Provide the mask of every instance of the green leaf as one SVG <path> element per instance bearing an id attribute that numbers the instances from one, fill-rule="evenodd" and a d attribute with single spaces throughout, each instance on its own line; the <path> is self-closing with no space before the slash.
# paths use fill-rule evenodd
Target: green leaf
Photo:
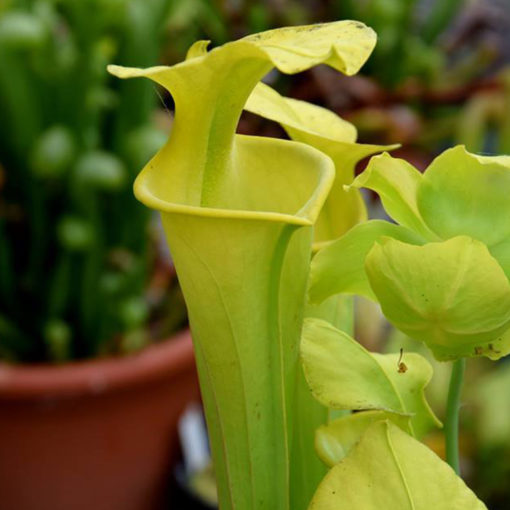
<path id="1" fill-rule="evenodd" d="M 403 359 L 407 370 L 399 370 L 399 354 L 372 354 L 348 335 L 322 320 L 306 318 L 304 324 L 301 345 L 301 353 L 306 379 L 314 396 L 325 406 L 336 409 L 359 410 L 381 410 L 411 416 L 410 431 L 419 437 L 433 426 L 440 425 L 424 398 L 424 389 L 432 377 L 432 367 L 420 354 L 406 353 Z"/>
<path id="2" fill-rule="evenodd" d="M 351 187 L 356 188 L 367 188 L 377 192 L 387 213 L 398 223 L 418 233 L 425 238 L 431 240 L 438 239 L 425 223 L 420 213 L 417 202 L 417 195 L 423 176 L 411 165 L 402 159 L 392 158 L 389 154 L 385 153 L 371 159 L 365 171 L 354 180 Z"/>
<path id="3" fill-rule="evenodd" d="M 319 304 L 314 304 L 308 303 L 305 310 L 306 317 L 312 318 L 321 319 L 329 323 L 335 327 L 351 335 L 354 327 L 353 321 L 354 305 L 353 296 L 343 295 L 334 295 Z"/>
<path id="4" fill-rule="evenodd" d="M 283 96 L 266 84 L 260 82 L 253 90 L 245 106 L 246 110 L 281 124 L 286 130 L 293 129 L 303 133 L 333 142 L 340 141 L 354 143 L 357 137 L 357 131 L 354 125 L 346 121 L 331 111 L 315 105 Z"/>
<path id="5" fill-rule="evenodd" d="M 364 265 L 366 256 L 373 246 L 375 242 L 383 236 L 388 236 L 411 243 L 420 244 L 424 242 L 417 234 L 404 227 L 380 220 L 371 220 L 354 227 L 339 239 L 327 245 L 318 252 L 312 260 L 309 295 L 310 301 L 314 303 L 319 303 L 333 295 L 342 293 L 363 295 L 371 299 L 375 299 L 367 278 Z"/>
<path id="6" fill-rule="evenodd" d="M 351 187 L 372 189 L 378 193 L 388 214 L 397 222 L 419 233 L 430 241 L 451 238 L 460 235 L 467 235 L 483 242 L 489 246 L 510 241 L 510 225 L 501 219 L 510 216 L 510 157 L 506 156 L 485 157 L 469 153 L 463 146 L 458 146 L 444 152 L 434 160 L 423 175 L 406 161 L 393 158 L 386 154 L 373 158 L 365 171 L 355 179 Z"/>
<path id="7" fill-rule="evenodd" d="M 381 420 L 390 420 L 402 429 L 406 431 L 410 431 L 410 416 L 400 415 L 383 411 L 363 411 L 344 416 L 318 428 L 315 439 L 315 445 L 318 455 L 325 464 L 331 467 L 339 463 L 342 459 L 348 455 L 350 451 L 358 442 L 369 426 Z"/>
<path id="8" fill-rule="evenodd" d="M 360 193 L 357 189 L 345 190 L 344 186 L 351 183 L 354 178 L 355 164 L 365 157 L 383 150 L 390 150 L 398 145 L 390 146 L 356 144 L 357 132 L 355 127 L 327 109 L 305 102 L 285 97 L 263 83 L 259 83 L 253 91 L 246 104 L 245 109 L 281 124 L 291 138 L 315 147 L 331 157 L 335 165 L 336 174 L 334 183 L 329 196 L 316 223 L 314 231 L 314 249 L 317 250 L 327 242 L 336 239 L 356 224 L 367 219 L 366 208 Z"/>
<path id="9" fill-rule="evenodd" d="M 411 337 L 426 343 L 437 359 L 444 360 L 467 356 L 483 355 L 496 359 L 510 352 L 510 339 L 504 339 L 501 335 L 510 325 L 510 284 L 502 269 L 483 243 L 465 236 L 460 236 L 447 241 L 415 246 L 389 239 L 376 244 L 366 258 L 366 269 L 372 288 L 380 303 L 385 315 L 391 323 Z"/>
<path id="10" fill-rule="evenodd" d="M 306 459 L 295 453 L 300 424 L 296 417 L 295 384 L 299 374 L 298 344 L 304 308 L 314 224 L 333 184 L 335 170 L 330 159 L 315 149 L 296 142 L 236 135 L 237 124 L 245 103 L 256 83 L 274 67 L 291 74 L 323 62 L 348 74 L 355 72 L 368 56 L 376 40 L 372 30 L 357 22 L 344 21 L 313 26 L 288 28 L 250 36 L 206 52 L 206 42 L 200 42 L 191 47 L 186 61 L 171 67 L 160 66 L 146 69 L 109 68 L 112 73 L 123 78 L 145 76 L 169 90 L 176 104 L 176 113 L 169 141 L 144 168 L 135 183 L 135 194 L 143 203 L 162 212 L 162 219 L 188 309 L 218 484 L 220 505 L 223 510 L 289 509 Z M 305 413 L 300 400 L 299 412 Z"/>
<path id="11" fill-rule="evenodd" d="M 348 75 L 356 74 L 372 52 L 376 43 L 376 35 L 374 31 L 358 21 L 345 20 L 336 22 L 294 27 L 285 27 L 249 36 L 242 39 L 261 47 L 278 69 L 289 74 L 297 73 L 316 65 L 324 63 Z"/>
<path id="12" fill-rule="evenodd" d="M 360 441 L 343 461 L 333 467 L 320 485 L 308 510 L 432 510 L 487 510 L 485 506 L 454 472 L 450 467 L 425 446 L 411 437 L 394 425 L 388 422 L 381 421 L 372 425 L 365 433 Z"/>
<path id="13" fill-rule="evenodd" d="M 499 263 L 508 279 L 510 280 L 510 240 L 497 244 L 488 248 L 491 254 Z"/>
<path id="14" fill-rule="evenodd" d="M 428 226 L 442 238 L 446 239 L 460 235 L 467 235 L 481 241 L 490 246 L 506 241 L 510 241 L 510 222 L 504 220 L 510 217 L 510 157 L 484 157 L 471 154 L 461 145 L 445 152 L 436 158 L 425 173 L 418 194 L 418 208 Z"/>

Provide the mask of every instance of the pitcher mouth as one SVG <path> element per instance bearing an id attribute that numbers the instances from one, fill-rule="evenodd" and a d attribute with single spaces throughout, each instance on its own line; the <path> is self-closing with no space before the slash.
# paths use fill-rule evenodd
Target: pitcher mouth
<path id="1" fill-rule="evenodd" d="M 334 164 L 330 157 L 318 150 L 303 143 L 288 140 L 244 135 L 236 135 L 236 142 L 245 145 L 256 144 L 255 149 L 279 145 L 282 150 L 292 148 L 306 155 L 310 160 L 310 173 L 315 173 L 317 178 L 314 188 L 307 199 L 295 213 L 287 213 L 268 210 L 258 210 L 199 206 L 175 202 L 162 198 L 150 181 L 151 174 L 163 170 L 157 167 L 150 161 L 137 177 L 134 184 L 134 193 L 137 199 L 149 207 L 164 213 L 179 214 L 212 218 L 222 218 L 259 221 L 266 221 L 291 224 L 299 226 L 310 226 L 314 224 L 327 197 L 334 180 L 335 174 Z"/>

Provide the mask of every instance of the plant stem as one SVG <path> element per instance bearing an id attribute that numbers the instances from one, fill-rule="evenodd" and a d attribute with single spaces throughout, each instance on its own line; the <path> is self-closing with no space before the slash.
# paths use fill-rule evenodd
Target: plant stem
<path id="1" fill-rule="evenodd" d="M 448 395 L 445 428 L 446 454 L 446 459 L 448 463 L 454 469 L 457 474 L 460 474 L 459 455 L 458 439 L 459 433 L 459 419 L 460 399 L 464 373 L 465 369 L 465 358 L 460 358 L 453 363 Z"/>

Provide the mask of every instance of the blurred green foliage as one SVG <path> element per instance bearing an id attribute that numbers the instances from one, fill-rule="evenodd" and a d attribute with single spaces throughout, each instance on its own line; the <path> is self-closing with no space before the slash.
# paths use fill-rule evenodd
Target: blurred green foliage
<path id="1" fill-rule="evenodd" d="M 200 39 L 209 39 L 216 46 L 249 34 L 281 26 L 311 23 L 314 18 L 314 10 L 299 0 L 285 0 L 281 1 L 265 0 L 172 0 L 169 14 L 168 27 L 172 35 L 172 43 L 167 49 L 167 60 L 173 63 L 182 60 L 191 44 Z"/>
<path id="2" fill-rule="evenodd" d="M 132 66 L 146 66 L 158 62 L 171 0 L 10 0 L 0 5 L 0 356 L 17 361 L 62 361 L 140 348 L 149 338 L 145 326 L 150 310 L 144 293 L 154 265 L 154 250 L 147 241 L 150 213 L 132 197 L 131 185 L 138 171 L 165 141 L 167 134 L 154 126 L 152 119 L 157 98 L 154 88 L 141 80 L 126 81 L 112 80 L 105 71 L 109 62 Z"/>
<path id="3" fill-rule="evenodd" d="M 483 90 L 470 96 L 458 117 L 455 134 L 457 140 L 465 145 L 475 152 L 482 152 L 510 154 L 510 67 L 499 74 L 499 87 L 495 90 Z"/>
<path id="4" fill-rule="evenodd" d="M 466 0 L 436 0 L 429 3 L 427 10 L 421 9 L 424 3 L 419 0 L 334 0 L 336 14 L 341 17 L 362 20 L 374 29 L 378 35 L 378 42 L 374 54 L 365 71 L 375 77 L 379 83 L 390 88 L 399 84 L 407 77 L 414 76 L 426 81 L 437 79 L 444 66 L 444 51 L 438 44 L 438 39 L 451 24 Z"/>
<path id="5" fill-rule="evenodd" d="M 288 0 L 173 0 L 170 14 L 170 27 L 175 35 L 171 50 L 171 60 L 182 57 L 191 43 L 200 38 L 211 39 L 214 44 L 222 44 L 229 40 L 251 33 L 281 26 L 347 19 L 359 20 L 372 27 L 378 35 L 378 43 L 373 55 L 364 69 L 364 73 L 373 76 L 381 84 L 390 88 L 397 86 L 407 77 L 412 76 L 428 81 L 439 79 L 445 68 L 444 48 L 441 44 L 441 38 L 466 4 L 466 0 L 432 0 L 428 2 L 420 0 Z"/>

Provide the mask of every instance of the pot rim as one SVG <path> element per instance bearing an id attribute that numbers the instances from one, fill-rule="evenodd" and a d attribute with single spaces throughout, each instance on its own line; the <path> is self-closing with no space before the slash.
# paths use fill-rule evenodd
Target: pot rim
<path id="1" fill-rule="evenodd" d="M 74 361 L 60 365 L 38 364 L 26 364 L 16 365 L 0 362 L 0 399 L 7 400 L 52 398 L 102 394 L 153 381 L 175 376 L 194 368 L 194 357 L 190 331 L 186 329 L 163 341 L 150 345 L 137 353 L 120 357 Z"/>

